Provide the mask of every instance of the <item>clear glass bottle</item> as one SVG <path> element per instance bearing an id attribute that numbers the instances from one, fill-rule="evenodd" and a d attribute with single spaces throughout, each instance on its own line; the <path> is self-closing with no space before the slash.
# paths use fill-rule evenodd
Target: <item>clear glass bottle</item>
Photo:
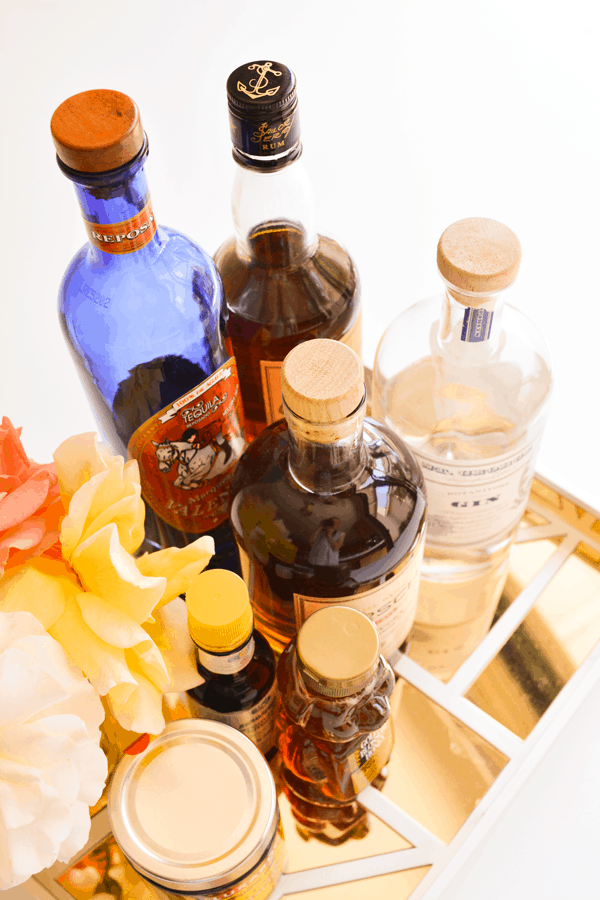
<path id="1" fill-rule="evenodd" d="M 298 345 L 284 360 L 282 379 L 285 419 L 268 427 L 243 454 L 233 479 L 231 520 L 258 626 L 279 653 L 310 614 L 323 606 L 340 605 L 355 607 L 372 618 L 378 628 L 383 655 L 392 659 L 405 639 L 414 619 L 424 538 L 425 500 L 421 472 L 410 452 L 389 429 L 365 417 L 365 396 L 362 364 L 353 350 L 338 341 L 319 339 Z"/>
<path id="2" fill-rule="evenodd" d="M 206 533 L 214 535 L 217 551 L 213 564 L 238 567 L 228 522 L 229 484 L 235 464 L 244 447 L 241 404 L 235 363 L 225 345 L 225 311 L 220 278 L 209 255 L 180 232 L 156 225 L 144 170 L 149 147 L 135 102 L 117 91 L 85 91 L 66 100 L 54 113 L 51 124 L 59 168 L 74 183 L 89 239 L 68 266 L 59 291 L 59 315 L 65 339 L 105 440 L 117 454 L 136 456 L 140 466 L 142 493 L 147 506 L 146 527 L 147 549 L 173 545 L 182 546 Z"/>
<path id="3" fill-rule="evenodd" d="M 329 607 L 317 611 L 302 625 L 297 635 L 284 650 L 276 669 L 281 705 L 277 726 L 281 764 L 280 771 L 284 792 L 290 802 L 301 835 L 335 845 L 352 838 L 363 838 L 368 832 L 367 813 L 355 798 L 369 783 L 381 789 L 387 777 L 385 767 L 392 751 L 393 733 L 389 699 L 395 684 L 394 674 L 381 655 L 377 630 L 365 615 L 349 607 Z"/>
<path id="4" fill-rule="evenodd" d="M 232 202 L 235 234 L 220 247 L 214 258 L 222 278 L 229 312 L 227 325 L 239 371 L 247 438 L 252 441 L 266 426 L 282 417 L 280 364 L 295 345 L 310 338 L 331 338 L 345 341 L 361 356 L 360 289 L 358 275 L 349 254 L 335 240 L 315 234 L 312 192 L 302 164 L 295 75 L 285 65 L 267 61 L 242 65 L 229 76 L 227 86 L 234 159 L 237 163 Z"/>
<path id="5" fill-rule="evenodd" d="M 197 575 L 186 593 L 186 601 L 190 634 L 197 648 L 198 670 L 204 680 L 200 685 L 187 691 L 187 706 L 191 715 L 222 722 L 235 728 L 251 739 L 267 758 L 275 754 L 275 737 L 274 728 L 277 709 L 277 693 L 275 679 L 275 658 L 269 643 L 254 627 L 248 592 L 242 579 L 231 571 L 215 569 Z"/>
<path id="6" fill-rule="evenodd" d="M 510 551 L 528 496 L 550 396 L 552 380 L 550 356 L 538 329 L 520 312 L 506 302 L 505 292 L 517 276 L 522 251 L 517 236 L 508 228 L 495 220 L 475 218 L 458 221 L 444 232 L 438 245 L 438 264 L 446 289 L 443 295 L 421 301 L 398 316 L 383 335 L 376 356 L 373 380 L 373 412 L 408 444 L 421 465 L 428 493 L 427 535 L 415 629 L 412 634 L 410 655 L 441 678 L 448 679 L 488 631 L 507 575 Z"/>

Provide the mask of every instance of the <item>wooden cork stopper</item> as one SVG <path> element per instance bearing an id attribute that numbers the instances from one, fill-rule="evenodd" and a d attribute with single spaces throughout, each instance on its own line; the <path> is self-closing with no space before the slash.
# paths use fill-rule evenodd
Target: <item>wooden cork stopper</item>
<path id="1" fill-rule="evenodd" d="M 91 90 L 74 95 L 62 103 L 53 114 L 51 122 L 51 131 L 58 155 L 61 161 L 71 168 L 82 172 L 104 172 L 120 167 L 134 158 L 144 145 L 144 134 L 137 105 L 130 97 L 117 91 L 107 90 Z"/>
<path id="2" fill-rule="evenodd" d="M 362 401 L 364 394 L 364 377 L 362 361 L 350 347 L 337 341 L 326 339 L 313 339 L 298 345 L 285 357 L 281 372 L 283 397 L 287 406 L 299 417 L 309 422 L 326 424 L 340 421 L 355 411 Z"/>
<path id="3" fill-rule="evenodd" d="M 437 251 L 437 260 L 439 271 L 445 279 L 458 289 L 478 293 L 490 293 L 501 290 L 509 286 L 517 276 L 521 259 L 521 246 L 518 238 L 512 230 L 496 220 L 480 217 L 463 219 L 446 228 L 439 241 Z"/>

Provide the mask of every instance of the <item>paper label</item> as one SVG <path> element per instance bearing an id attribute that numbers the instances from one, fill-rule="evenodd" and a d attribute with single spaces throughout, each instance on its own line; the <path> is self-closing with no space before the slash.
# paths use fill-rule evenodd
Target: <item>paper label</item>
<path id="1" fill-rule="evenodd" d="M 431 545 L 454 546 L 466 548 L 486 547 L 503 538 L 518 524 L 526 506 L 534 473 L 535 462 L 541 438 L 541 432 L 526 445 L 497 457 L 477 461 L 444 459 L 433 456 L 411 446 L 411 450 L 421 466 L 426 484 L 427 498 L 427 543 Z"/>
<path id="2" fill-rule="evenodd" d="M 218 712 L 199 703 L 192 695 L 188 694 L 188 704 L 190 712 L 196 717 L 218 721 L 233 727 L 249 738 L 265 754 L 275 746 L 275 737 L 274 730 L 277 711 L 277 694 L 276 681 L 265 696 L 252 707 L 248 709 L 229 713 Z"/>
<path id="3" fill-rule="evenodd" d="M 95 247 L 107 253 L 120 255 L 134 252 L 149 244 L 156 232 L 156 223 L 152 211 L 150 199 L 141 211 L 129 219 L 121 222 L 101 224 L 84 219 L 90 243 Z"/>
<path id="4" fill-rule="evenodd" d="M 490 337 L 494 312 L 481 308 L 473 308 L 467 307 L 464 312 L 463 323 L 461 334 L 461 341 L 466 342 L 480 342 L 487 341 Z"/>
<path id="5" fill-rule="evenodd" d="M 178 529 L 193 533 L 204 533 L 221 524 L 228 517 L 231 480 L 235 466 L 244 448 L 241 399 L 235 358 L 231 358 L 201 384 L 145 422 L 131 437 L 128 448 L 129 456 L 138 460 L 143 497 L 161 518 Z"/>
<path id="6" fill-rule="evenodd" d="M 282 418 L 284 414 L 282 402 L 281 375 L 282 361 L 270 360 L 260 360 L 263 398 L 267 425 Z M 362 360 L 362 310 L 356 320 L 347 333 L 339 340 L 355 351 Z"/>
<path id="7" fill-rule="evenodd" d="M 264 860 L 247 876 L 234 884 L 219 891 L 213 892 L 205 892 L 195 895 L 203 900 L 266 900 L 270 896 L 287 866 L 287 855 L 282 831 L 279 827 L 272 845 Z"/>
<path id="8" fill-rule="evenodd" d="M 372 782 L 381 771 L 387 763 L 391 754 L 393 743 L 393 733 L 391 717 L 381 728 L 365 736 L 359 747 L 348 759 L 351 778 L 354 789 L 358 793 Z"/>
<path id="9" fill-rule="evenodd" d="M 250 636 L 250 639 L 241 647 L 231 653 L 223 654 L 214 654 L 209 652 L 198 646 L 196 648 L 199 661 L 206 669 L 216 674 L 235 674 L 245 668 L 253 658 L 255 646 L 254 638 Z"/>
<path id="10" fill-rule="evenodd" d="M 391 657 L 405 640 L 413 623 L 416 614 L 419 582 L 419 573 L 423 555 L 424 533 L 398 572 L 383 584 L 363 593 L 337 598 L 321 598 L 294 593 L 295 616 L 298 628 L 315 611 L 329 605 L 345 606 L 357 609 L 371 618 L 377 628 L 380 638 L 382 655 L 387 658 Z"/>

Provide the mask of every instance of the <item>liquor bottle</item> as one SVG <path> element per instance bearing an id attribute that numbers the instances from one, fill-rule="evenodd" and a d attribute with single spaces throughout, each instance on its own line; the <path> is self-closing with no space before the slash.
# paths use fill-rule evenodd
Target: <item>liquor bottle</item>
<path id="1" fill-rule="evenodd" d="M 235 362 L 225 345 L 222 285 L 210 256 L 180 232 L 156 224 L 144 170 L 149 148 L 136 104 L 124 94 L 106 89 L 79 93 L 62 103 L 53 115 L 51 126 L 59 168 L 74 184 L 90 242 L 80 248 L 67 269 L 59 291 L 59 315 L 65 339 L 105 440 L 117 454 L 134 456 L 139 462 L 143 497 L 147 505 L 146 526 L 147 549 L 173 545 L 184 546 L 201 534 L 212 533 L 218 546 L 214 562 L 231 568 L 238 565 L 227 520 L 231 474 L 243 447 L 242 410 Z"/>
<path id="2" fill-rule="evenodd" d="M 229 314 L 227 327 L 238 365 L 247 436 L 251 441 L 269 424 L 282 417 L 280 365 L 288 352 L 299 343 L 312 338 L 331 338 L 346 342 L 361 356 L 360 288 L 357 271 L 347 251 L 334 240 L 314 233 L 312 192 L 303 168 L 295 74 L 285 66 L 270 60 L 242 65 L 229 76 L 227 90 L 234 159 L 237 163 L 232 203 L 235 234 L 220 247 L 214 258 L 223 281 Z"/>
<path id="3" fill-rule="evenodd" d="M 215 569 L 202 572 L 195 578 L 186 594 L 186 601 L 190 634 L 197 648 L 198 670 L 204 680 L 202 684 L 187 691 L 187 706 L 190 713 L 196 717 L 219 721 L 232 726 L 250 738 L 267 757 L 274 755 L 274 728 L 277 709 L 277 694 L 275 678 L 275 658 L 269 643 L 255 628 L 247 589 L 242 579 L 231 571 Z"/>
<path id="4" fill-rule="evenodd" d="M 425 501 L 421 472 L 410 452 L 390 430 L 365 417 L 365 396 L 362 363 L 354 351 L 338 341 L 318 339 L 298 345 L 285 359 L 281 373 L 285 419 L 270 426 L 244 452 L 233 478 L 231 522 L 240 553 L 243 576 L 249 587 L 258 627 L 279 653 L 309 615 L 323 606 L 344 605 L 356 608 L 370 616 L 378 627 L 383 655 L 392 658 L 408 635 L 416 610 L 419 571 L 424 543 Z"/>
<path id="5" fill-rule="evenodd" d="M 385 781 L 386 766 L 392 750 L 393 734 L 389 699 L 395 684 L 394 673 L 380 654 L 379 636 L 371 620 L 357 610 L 346 607 L 329 607 L 317 611 L 302 625 L 297 635 L 284 650 L 277 667 L 277 680 L 281 702 L 277 728 L 281 762 L 280 775 L 301 835 L 307 838 L 313 836 L 328 844 L 339 844 L 352 837 L 361 838 L 368 832 L 367 813 L 355 798 L 369 783 L 381 789 Z"/>
<path id="6" fill-rule="evenodd" d="M 418 302 L 395 319 L 382 338 L 376 356 L 373 381 L 373 412 L 408 444 L 422 467 L 428 496 L 427 535 L 415 629 L 411 637 L 410 655 L 444 680 L 451 676 L 489 629 L 507 573 L 511 546 L 527 501 L 551 391 L 551 362 L 541 334 L 523 314 L 505 302 L 505 291 L 516 278 L 521 258 L 520 242 L 511 229 L 492 219 L 474 218 L 457 221 L 444 232 L 438 244 L 438 266 L 446 289 L 443 295 Z"/>

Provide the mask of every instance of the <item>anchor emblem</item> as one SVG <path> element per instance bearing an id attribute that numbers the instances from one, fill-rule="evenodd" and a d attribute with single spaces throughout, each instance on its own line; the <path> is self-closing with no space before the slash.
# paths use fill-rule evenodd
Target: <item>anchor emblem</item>
<path id="1" fill-rule="evenodd" d="M 272 69 L 272 62 L 267 62 L 263 65 L 255 63 L 248 66 L 249 69 L 256 69 L 259 78 L 248 81 L 250 85 L 246 86 L 239 80 L 237 84 L 237 89 L 244 93 L 252 99 L 258 99 L 262 97 L 273 96 L 279 91 L 280 86 L 270 88 L 261 92 L 261 88 L 268 84 L 268 79 L 267 74 L 270 73 L 279 77 L 282 73 Z"/>

